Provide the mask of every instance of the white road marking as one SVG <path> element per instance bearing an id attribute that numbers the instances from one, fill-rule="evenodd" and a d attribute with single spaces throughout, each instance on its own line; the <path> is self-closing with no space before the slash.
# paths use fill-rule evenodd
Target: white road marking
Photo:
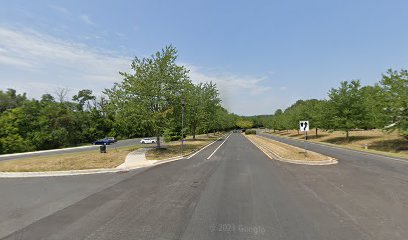
<path id="1" fill-rule="evenodd" d="M 207 159 L 210 159 L 217 151 L 220 147 L 224 144 L 232 133 L 230 133 L 230 135 L 228 135 L 226 139 L 219 145 Z"/>
<path id="2" fill-rule="evenodd" d="M 189 159 L 191 158 L 203 150 L 216 142 L 224 136 L 225 135 L 222 136 L 216 140 L 207 145 L 203 148 L 193 154 L 186 158 Z"/>

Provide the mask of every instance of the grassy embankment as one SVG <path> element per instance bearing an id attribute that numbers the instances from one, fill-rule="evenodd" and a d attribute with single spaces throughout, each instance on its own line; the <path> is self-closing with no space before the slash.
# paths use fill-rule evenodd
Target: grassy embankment
<path id="1" fill-rule="evenodd" d="M 22 159 L 0 161 L 0 172 L 33 172 L 54 171 L 77 170 L 91 169 L 108 168 L 113 168 L 123 163 L 128 153 L 144 146 L 132 146 L 130 147 L 124 147 L 113 149 L 108 149 L 107 153 L 100 153 L 99 149 L 76 153 L 69 153 L 46 156 L 31 157 Z"/>
<path id="2" fill-rule="evenodd" d="M 317 137 L 315 134 L 314 128 L 313 130 L 308 132 L 308 141 L 318 142 L 326 144 L 331 144 L 347 148 L 375 153 L 397 157 L 408 158 L 408 140 L 400 136 L 395 132 L 390 133 L 379 130 L 351 131 L 349 139 L 347 140 L 343 131 L 327 131 L 319 130 Z M 302 133 L 298 134 L 296 130 L 291 130 L 287 131 L 277 131 L 275 132 L 271 131 L 270 133 L 280 136 L 299 139 L 303 139 L 304 135 Z M 368 149 L 364 149 L 366 145 Z"/>
<path id="3" fill-rule="evenodd" d="M 288 160 L 303 161 L 325 161 L 330 160 L 328 157 L 321 154 L 310 151 L 305 152 L 304 150 L 293 146 L 259 136 L 255 135 L 245 135 L 250 140 L 256 145 L 262 149 L 266 152 L 271 152 L 280 158 Z"/>
<path id="4" fill-rule="evenodd" d="M 155 148 L 151 149 L 146 152 L 146 159 L 151 160 L 161 160 L 179 156 L 181 156 L 181 141 L 172 141 L 174 142 L 167 143 L 162 146 L 162 148 Z M 188 155 L 199 149 L 222 136 L 222 133 L 216 133 L 216 135 L 212 134 L 207 135 L 205 134 L 196 136 L 196 140 L 193 140 L 192 137 L 187 137 L 184 142 L 184 146 L 183 155 Z"/>

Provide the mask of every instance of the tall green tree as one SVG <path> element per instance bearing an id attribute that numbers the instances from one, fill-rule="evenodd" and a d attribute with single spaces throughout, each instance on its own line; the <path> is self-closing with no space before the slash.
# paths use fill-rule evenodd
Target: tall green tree
<path id="1" fill-rule="evenodd" d="M 84 110 L 84 105 L 86 109 L 89 110 L 91 109 L 91 101 L 95 101 L 96 99 L 96 97 L 92 94 L 92 90 L 86 89 L 82 90 L 80 90 L 77 94 L 72 97 L 72 100 L 77 101 L 79 110 Z"/>
<path id="2" fill-rule="evenodd" d="M 151 128 L 155 133 L 157 140 L 157 146 L 160 147 L 160 136 L 169 124 L 169 118 L 174 109 L 174 102 L 180 102 L 177 94 L 186 82 L 190 81 L 187 75 L 188 71 L 184 66 L 180 66 L 176 64 L 177 54 L 176 48 L 170 45 L 150 57 L 140 58 L 136 57 L 133 61 L 131 66 L 134 72 L 133 74 L 122 72 L 120 73 L 124 79 L 121 83 L 116 83 L 114 87 L 105 91 L 119 115 L 124 113 L 133 115 L 135 122 L 142 122 L 144 127 Z"/>
<path id="3" fill-rule="evenodd" d="M 17 94 L 17 91 L 13 89 L 8 89 L 4 92 L 0 90 L 0 114 L 6 110 L 8 109 L 12 109 L 22 105 L 24 101 L 26 101 L 27 100 L 26 93 L 21 94 Z"/>
<path id="4" fill-rule="evenodd" d="M 190 132 L 194 139 L 196 139 L 197 130 L 202 126 L 202 124 L 205 120 L 205 111 L 204 92 L 203 83 L 200 83 L 196 85 L 191 84 L 191 85 L 188 89 L 186 97 L 186 119 L 190 128 Z"/>
<path id="5" fill-rule="evenodd" d="M 208 82 L 204 83 L 202 88 L 203 94 L 201 99 L 203 106 L 203 117 L 202 121 L 204 130 L 207 134 L 212 130 L 216 131 L 215 130 L 216 126 L 216 119 L 214 116 L 216 115 L 217 107 L 220 105 L 221 101 L 218 90 L 215 84 L 211 82 Z"/>
<path id="6" fill-rule="evenodd" d="M 406 70 L 395 71 L 390 69 L 382 76 L 382 80 L 380 82 L 382 88 L 384 92 L 385 112 L 387 113 L 388 129 L 397 130 L 401 133 L 400 134 L 408 138 L 408 71 Z"/>
<path id="7" fill-rule="evenodd" d="M 386 104 L 384 91 L 377 83 L 373 86 L 365 86 L 361 88 L 363 96 L 363 104 L 366 111 L 366 118 L 364 121 L 364 128 L 367 129 L 375 129 L 375 128 L 379 129 L 384 128 L 387 124 L 388 113 L 385 111 L 387 106 Z"/>
<path id="8" fill-rule="evenodd" d="M 333 120 L 333 128 L 342 130 L 346 132 L 346 138 L 349 139 L 349 132 L 351 129 L 358 128 L 364 126 L 364 121 L 366 117 L 366 110 L 363 103 L 363 95 L 361 89 L 360 82 L 357 80 L 353 80 L 350 82 L 346 81 L 342 82 L 340 87 L 336 89 L 332 88 L 329 93 L 329 102 L 331 106 L 331 110 L 330 114 Z"/>

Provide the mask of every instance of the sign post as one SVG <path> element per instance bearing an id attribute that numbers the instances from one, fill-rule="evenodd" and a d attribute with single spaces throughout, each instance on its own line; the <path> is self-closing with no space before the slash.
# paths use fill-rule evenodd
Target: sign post
<path id="1" fill-rule="evenodd" d="M 306 143 L 307 139 L 307 131 L 309 131 L 309 121 L 299 121 L 299 130 L 302 132 L 304 132 L 304 146 L 305 154 L 307 154 L 307 147 Z"/>

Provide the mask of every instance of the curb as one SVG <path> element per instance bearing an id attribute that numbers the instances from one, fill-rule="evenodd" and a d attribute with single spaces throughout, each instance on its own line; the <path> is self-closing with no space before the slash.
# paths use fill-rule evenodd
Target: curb
<path id="1" fill-rule="evenodd" d="M 338 162 L 336 159 L 329 157 L 328 156 L 329 160 L 319 161 L 312 161 L 296 160 L 286 159 L 281 157 L 275 153 L 270 150 L 266 150 L 263 146 L 262 148 L 259 144 L 257 144 L 248 138 L 247 139 L 253 144 L 266 155 L 271 159 L 274 159 L 279 161 L 291 163 L 295 164 L 308 165 L 312 165 L 316 166 L 321 165 L 328 165 L 337 164 Z"/>
<path id="2" fill-rule="evenodd" d="M 380 152 L 376 153 L 377 152 L 372 152 L 361 150 L 354 149 L 341 146 L 333 144 L 327 143 L 322 142 L 308 141 L 308 144 L 314 144 L 320 146 L 342 150 L 350 151 L 355 152 L 361 154 L 375 156 L 384 157 L 390 159 L 394 161 L 400 161 L 398 162 L 408 163 L 408 159 L 397 157 L 387 155 Z M 292 140 L 298 142 L 303 142 L 302 140 L 290 137 L 272 134 L 270 133 L 261 133 L 283 139 Z"/>
<path id="3" fill-rule="evenodd" d="M 110 173 L 121 172 L 127 169 L 114 169 L 108 168 L 106 169 L 100 169 L 78 170 L 60 171 L 38 172 L 0 172 L 0 178 L 11 178 L 32 177 L 46 177 L 63 176 L 84 175 L 90 174 L 105 173 Z"/>
<path id="4" fill-rule="evenodd" d="M 58 171 L 38 172 L 0 172 L 0 178 L 17 178 L 38 177 L 50 177 L 67 176 L 86 175 L 90 174 L 109 173 L 126 172 L 137 169 L 157 166 L 165 163 L 169 163 L 175 161 L 183 159 L 187 159 L 191 156 L 197 153 L 210 145 L 211 145 L 223 137 L 223 136 L 206 145 L 199 149 L 184 156 L 178 156 L 166 159 L 160 160 L 147 160 L 150 164 L 143 165 L 130 167 L 118 168 L 93 169 L 81 170 Z"/>

